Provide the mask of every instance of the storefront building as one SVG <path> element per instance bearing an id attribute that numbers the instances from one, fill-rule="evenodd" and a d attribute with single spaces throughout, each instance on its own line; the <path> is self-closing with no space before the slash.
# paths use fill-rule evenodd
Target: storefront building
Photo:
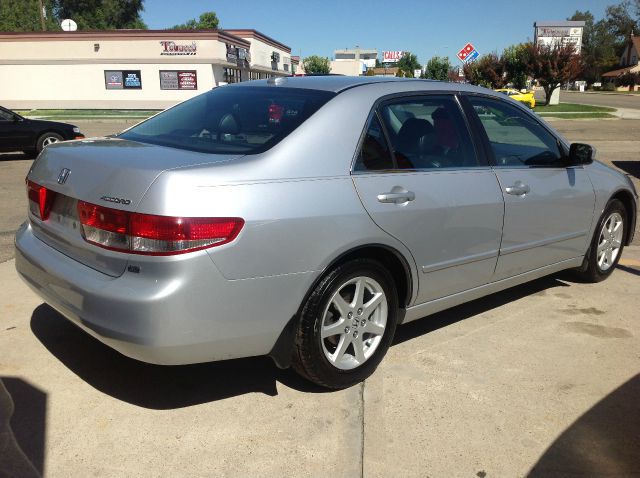
<path id="1" fill-rule="evenodd" d="M 189 31 L 161 30 L 128 30 L 93 32 L 0 33 L 0 105 L 14 109 L 37 108 L 159 109 L 167 107 L 215 87 L 240 81 L 290 75 L 292 69 L 291 48 L 259 32 L 250 30 L 211 30 Z"/>

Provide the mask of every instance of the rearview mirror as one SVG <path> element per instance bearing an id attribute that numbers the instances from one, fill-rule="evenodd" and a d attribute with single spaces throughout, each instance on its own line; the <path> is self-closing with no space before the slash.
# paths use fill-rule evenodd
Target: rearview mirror
<path id="1" fill-rule="evenodd" d="M 595 151 L 593 147 L 587 144 L 577 143 L 572 143 L 570 146 L 569 157 L 569 161 L 571 165 L 576 165 L 589 164 L 593 162 Z"/>

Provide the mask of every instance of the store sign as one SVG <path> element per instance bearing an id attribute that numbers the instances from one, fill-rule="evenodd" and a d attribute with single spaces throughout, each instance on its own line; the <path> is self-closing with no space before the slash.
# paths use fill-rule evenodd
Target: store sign
<path id="1" fill-rule="evenodd" d="M 395 63 L 401 59 L 405 52 L 401 51 L 384 51 L 383 54 L 383 63 Z"/>
<path id="2" fill-rule="evenodd" d="M 105 71 L 105 83 L 106 89 L 123 89 L 123 76 L 122 71 Z"/>
<path id="3" fill-rule="evenodd" d="M 142 89 L 141 74 L 141 70 L 122 70 L 120 71 L 104 71 L 105 79 L 105 86 L 107 90 L 126 89 Z"/>
<path id="4" fill-rule="evenodd" d="M 194 71 L 182 71 L 178 73 L 179 89 L 184 90 L 197 90 L 197 73 Z"/>
<path id="5" fill-rule="evenodd" d="M 536 39 L 535 38 L 536 44 L 546 46 L 553 47 L 561 45 L 564 46 L 570 44 L 574 46 L 577 53 L 580 53 L 582 40 L 583 28 L 581 27 L 553 26 L 547 26 L 545 27 L 537 26 L 535 31 Z"/>
<path id="6" fill-rule="evenodd" d="M 248 63 L 251 61 L 251 55 L 249 50 L 245 48 L 238 48 L 238 59 L 244 61 Z"/>
<path id="7" fill-rule="evenodd" d="M 124 89 L 141 89 L 142 87 L 141 78 L 141 74 L 140 70 L 131 70 L 122 72 L 124 81 L 124 86 L 123 84 Z"/>
<path id="8" fill-rule="evenodd" d="M 197 71 L 160 71 L 160 90 L 197 90 Z"/>
<path id="9" fill-rule="evenodd" d="M 232 62 L 237 62 L 238 58 L 238 48 L 230 44 L 226 44 L 226 57 L 227 61 Z"/>
<path id="10" fill-rule="evenodd" d="M 248 68 L 251 60 L 251 56 L 249 50 L 245 48 L 237 47 L 230 44 L 226 44 L 226 57 L 227 61 L 234 63 L 240 68 Z"/>
<path id="11" fill-rule="evenodd" d="M 160 55 L 169 55 L 173 56 L 180 55 L 196 55 L 197 51 L 197 45 L 195 41 L 189 44 L 179 44 L 173 41 L 160 41 L 160 44 L 162 47 Z"/>

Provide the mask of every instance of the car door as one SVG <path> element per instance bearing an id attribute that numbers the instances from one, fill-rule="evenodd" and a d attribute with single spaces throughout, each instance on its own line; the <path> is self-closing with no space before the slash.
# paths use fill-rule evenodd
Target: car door
<path id="1" fill-rule="evenodd" d="M 558 138 L 530 113 L 501 99 L 468 94 L 462 101 L 468 101 L 480 125 L 489 157 L 502 189 L 505 205 L 504 228 L 495 278 L 497 280 L 584 255 L 587 247 L 588 233 L 594 212 L 595 196 L 588 174 L 582 166 L 567 166 L 565 161 L 566 153 Z"/>
<path id="2" fill-rule="evenodd" d="M 395 98 L 381 103 L 371 115 L 352 172 L 353 181 L 364 207 L 379 227 L 405 244 L 413 255 L 419 269 L 417 304 L 433 300 L 490 282 L 496 266 L 503 218 L 503 199 L 497 179 L 482 155 L 477 155 L 463 115 L 455 95 L 438 94 Z"/>
<path id="3" fill-rule="evenodd" d="M 0 107 L 0 150 L 7 151 L 17 151 L 27 147 L 27 140 L 31 133 L 26 126 L 24 120 L 23 120 L 10 111 Z"/>

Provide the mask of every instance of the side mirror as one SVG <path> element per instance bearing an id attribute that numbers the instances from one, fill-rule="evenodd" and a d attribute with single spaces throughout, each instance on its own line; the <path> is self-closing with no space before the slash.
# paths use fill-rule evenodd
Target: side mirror
<path id="1" fill-rule="evenodd" d="M 16 123 L 22 121 L 22 118 L 19 116 L 14 114 L 13 117 L 13 122 Z"/>
<path id="2" fill-rule="evenodd" d="M 588 164 L 592 163 L 595 155 L 595 151 L 593 147 L 587 144 L 577 143 L 573 143 L 570 145 L 569 158 L 569 163 L 572 165 L 577 165 Z"/>

